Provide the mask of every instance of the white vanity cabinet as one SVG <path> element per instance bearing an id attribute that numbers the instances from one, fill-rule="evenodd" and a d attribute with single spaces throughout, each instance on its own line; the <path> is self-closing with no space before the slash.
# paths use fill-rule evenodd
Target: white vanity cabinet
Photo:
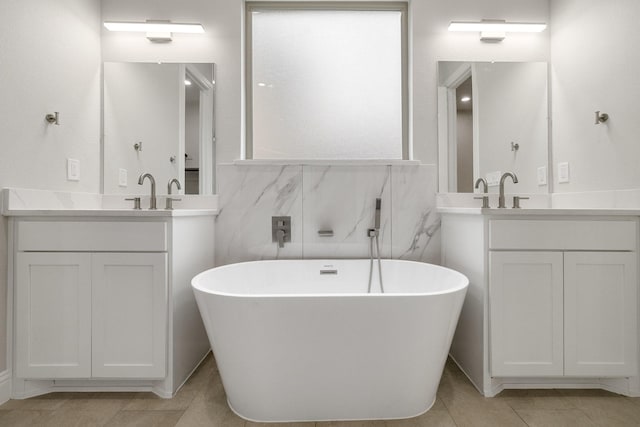
<path id="1" fill-rule="evenodd" d="M 166 373 L 167 300 L 167 253 L 165 224 L 160 222 L 139 224 L 120 222 L 76 222 L 20 221 L 17 232 L 19 250 L 16 255 L 15 289 L 16 301 L 16 375 L 22 378 L 163 378 Z M 117 241 L 111 233 L 123 227 L 130 229 L 126 237 Z M 97 252 L 105 249 L 111 251 L 119 249 L 123 252 Z M 132 248 L 150 252 L 127 252 Z M 62 252 L 69 249 L 82 252 Z"/>
<path id="2" fill-rule="evenodd" d="M 162 397 L 171 398 L 209 351 L 210 347 L 190 284 L 191 278 L 200 272 L 213 267 L 215 210 L 211 209 L 170 211 L 96 210 L 76 211 L 10 212 L 9 227 L 10 258 L 9 287 L 12 354 L 12 397 L 19 399 L 56 391 L 151 391 Z"/>
<path id="3" fill-rule="evenodd" d="M 638 372 L 638 219 L 634 217 L 610 216 L 529 215 L 518 212 L 496 212 L 492 214 L 443 214 L 443 264 L 467 274 L 470 279 L 470 286 L 451 349 L 451 355 L 484 395 L 493 396 L 504 388 L 569 387 L 599 387 L 634 396 L 640 392 Z"/>
<path id="4" fill-rule="evenodd" d="M 491 252 L 490 257 L 490 279 L 489 288 L 491 359 L 491 372 L 493 376 L 552 376 L 563 375 L 563 268 L 562 253 L 546 252 Z"/>
<path id="5" fill-rule="evenodd" d="M 101 253 L 92 255 L 92 296 L 91 300 L 92 312 L 92 378 L 162 378 L 166 375 L 167 329 L 167 253 Z"/>
<path id="6" fill-rule="evenodd" d="M 89 378 L 91 374 L 91 255 L 84 253 L 43 253 L 21 252 L 16 255 L 15 318 L 16 355 L 15 362 L 16 375 L 23 378 Z"/>
<path id="7" fill-rule="evenodd" d="M 489 221 L 489 331 L 492 377 L 518 376 L 594 376 L 598 377 L 635 375 L 637 370 L 637 282 L 636 221 L 625 221 L 494 219 Z"/>

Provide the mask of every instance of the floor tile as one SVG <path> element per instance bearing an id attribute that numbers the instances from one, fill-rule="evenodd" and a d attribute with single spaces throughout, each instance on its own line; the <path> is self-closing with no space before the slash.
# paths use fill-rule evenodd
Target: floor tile
<path id="1" fill-rule="evenodd" d="M 316 427 L 382 427 L 386 426 L 385 421 L 379 420 L 374 421 L 342 421 L 320 422 L 316 422 Z"/>
<path id="2" fill-rule="evenodd" d="M 449 411 L 457 427 L 527 427 L 526 423 L 511 408 L 505 409 L 478 409 L 477 407 L 471 408 L 458 407 Z"/>
<path id="3" fill-rule="evenodd" d="M 162 398 L 154 395 L 146 398 L 137 398 L 129 400 L 124 407 L 123 410 L 186 410 L 197 395 L 197 391 L 193 390 L 188 391 L 182 391 L 177 393 L 173 398 L 169 399 Z"/>
<path id="4" fill-rule="evenodd" d="M 547 410 L 535 409 L 522 409 L 515 412 L 525 421 L 528 426 L 533 427 L 589 427 L 597 425 L 587 417 L 585 413 L 577 409 L 553 409 Z"/>
<path id="5" fill-rule="evenodd" d="M 50 417 L 53 411 L 43 410 L 21 409 L 14 409 L 10 410 L 0 410 L 0 426 L 23 427 L 43 426 L 43 422 Z"/>
<path id="6" fill-rule="evenodd" d="M 12 399 L 0 406 L 0 409 L 5 410 L 13 409 L 36 410 L 55 410 L 61 407 L 68 399 L 47 398 L 43 399 L 36 397 L 35 398 L 23 399 Z"/>
<path id="7" fill-rule="evenodd" d="M 109 426 L 171 427 L 177 425 L 181 427 L 357 427 L 453 427 L 550 426 L 607 426 L 640 426 L 640 398 L 631 398 L 600 390 L 505 390 L 494 398 L 484 398 L 452 361 L 447 362 L 433 407 L 421 416 L 403 420 L 351 421 L 297 423 L 255 423 L 242 419 L 229 408 L 225 391 L 213 357 L 209 355 L 173 399 L 163 399 L 150 392 L 102 393 L 59 392 L 22 400 L 12 400 L 0 406 L 0 426 L 79 427 Z"/>
<path id="8" fill-rule="evenodd" d="M 504 401 L 514 410 L 530 410 L 545 409 L 554 410 L 575 409 L 575 407 L 568 398 L 563 395 L 560 391 L 551 389 L 534 390 L 505 390 L 494 398 Z"/>
<path id="9" fill-rule="evenodd" d="M 385 422 L 385 426 L 390 427 L 456 427 L 454 420 L 446 409 L 432 409 L 420 416 L 404 420 L 389 420 Z"/>
<path id="10" fill-rule="evenodd" d="M 248 421 L 245 423 L 245 427 L 315 427 L 316 422 L 303 422 L 281 423 L 260 423 Z"/>
<path id="11" fill-rule="evenodd" d="M 452 414 L 454 410 L 475 411 L 493 410 L 494 411 L 512 411 L 510 406 L 503 399 L 489 398 L 483 397 L 475 388 L 468 379 L 464 379 L 457 378 L 457 375 L 449 375 L 443 375 L 438 392 L 438 397 Z"/>
<path id="12" fill-rule="evenodd" d="M 177 424 L 180 427 L 235 427 L 243 427 L 245 424 L 245 420 L 239 417 L 231 411 L 226 402 L 222 402 L 208 398 L 204 393 L 196 397 L 189 407 L 184 413 Z"/>
<path id="13" fill-rule="evenodd" d="M 105 425 L 108 427 L 174 427 L 178 422 L 185 411 L 158 411 L 120 411 Z"/>
<path id="14" fill-rule="evenodd" d="M 628 397 L 627 399 L 633 403 L 637 405 L 640 405 L 640 397 Z"/>
<path id="15" fill-rule="evenodd" d="M 571 396 L 567 397 L 575 407 L 581 410 L 593 421 L 598 425 L 610 427 L 621 426 L 640 426 L 640 406 L 635 404 L 627 399 L 617 395 L 605 397 L 593 397 Z"/>
<path id="16" fill-rule="evenodd" d="M 121 408 L 128 402 L 127 400 L 105 399 L 70 399 L 48 417 L 43 424 L 48 427 L 75 427 L 84 427 L 103 426 L 116 415 Z"/>

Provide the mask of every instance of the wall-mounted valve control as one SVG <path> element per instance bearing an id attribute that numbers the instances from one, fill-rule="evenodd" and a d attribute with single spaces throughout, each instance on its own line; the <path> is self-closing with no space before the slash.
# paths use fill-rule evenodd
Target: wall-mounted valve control
<path id="1" fill-rule="evenodd" d="M 277 242 L 279 248 L 283 248 L 285 242 L 291 242 L 291 216 L 272 216 L 272 242 Z"/>

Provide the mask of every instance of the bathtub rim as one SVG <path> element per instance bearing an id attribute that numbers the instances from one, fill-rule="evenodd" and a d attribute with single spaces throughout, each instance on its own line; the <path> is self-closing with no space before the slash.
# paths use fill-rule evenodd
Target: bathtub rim
<path id="1" fill-rule="evenodd" d="M 283 262 L 299 262 L 312 261 L 321 262 L 344 261 L 369 261 L 368 258 L 315 258 L 311 259 L 298 259 L 264 260 L 245 261 L 219 266 L 205 270 L 199 273 L 191 279 L 191 286 L 194 291 L 199 291 L 210 295 L 226 297 L 241 298 L 259 298 L 263 299 L 270 298 L 311 298 L 334 297 L 359 297 L 378 298 L 383 297 L 387 298 L 394 297 L 422 297 L 452 294 L 467 290 L 470 283 L 466 275 L 450 268 L 435 264 L 410 260 L 386 259 L 382 259 L 383 263 L 387 262 L 413 264 L 422 264 L 437 268 L 448 272 L 457 279 L 455 285 L 444 290 L 431 292 L 405 292 L 383 293 L 352 292 L 338 293 L 310 293 L 302 294 L 298 293 L 266 294 L 262 293 L 240 294 L 227 292 L 215 291 L 208 289 L 197 283 L 201 281 L 203 276 L 212 271 L 236 268 L 241 265 L 258 264 L 269 264 Z"/>

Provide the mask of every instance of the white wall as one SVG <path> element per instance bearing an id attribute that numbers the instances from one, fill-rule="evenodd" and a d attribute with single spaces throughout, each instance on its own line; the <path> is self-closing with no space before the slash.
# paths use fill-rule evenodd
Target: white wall
<path id="1" fill-rule="evenodd" d="M 571 183 L 555 184 L 554 193 L 588 191 L 640 188 L 640 104 L 638 100 L 640 93 L 640 57 L 637 52 L 640 41 L 640 3 L 636 0 L 618 0 L 614 2 L 605 2 L 593 0 L 552 0 L 551 5 L 552 17 L 551 26 L 553 145 L 553 158 L 555 166 L 560 162 L 569 162 Z M 595 110 L 609 113 L 610 119 L 606 124 L 594 125 Z"/>
<path id="2" fill-rule="evenodd" d="M 237 0 L 185 0 L 178 2 L 170 0 L 102 0 L 103 20 L 127 20 L 168 19 L 178 22 L 200 22 L 205 26 L 206 35 L 175 35 L 171 44 L 152 44 L 139 35 L 103 32 L 103 56 L 105 61 L 147 61 L 156 60 L 186 62 L 213 62 L 217 63 L 216 94 L 217 158 L 219 163 L 226 163 L 240 158 L 243 121 L 241 106 L 243 94 L 242 77 L 243 1 Z M 437 164 L 437 135 L 436 64 L 438 60 L 549 61 L 548 32 L 540 34 L 511 34 L 500 44 L 481 43 L 477 33 L 449 33 L 446 28 L 451 20 L 473 20 L 497 18 L 513 21 L 549 21 L 548 1 L 534 0 L 452 0 L 445 2 L 434 0 L 415 0 L 410 2 L 410 31 L 412 36 L 410 78 L 412 89 L 411 129 L 414 158 L 426 163 Z"/>
<path id="3" fill-rule="evenodd" d="M 0 118 L 0 188 L 9 186 L 72 191 L 99 192 L 100 176 L 100 0 L 29 0 L 29 1 L 0 1 Z M 0 372 L 5 368 L 6 290 L 7 265 L 6 260 L 6 218 L 0 220 L 0 313 Z M 81 179 L 77 182 L 66 181 L 66 161 L 68 157 L 80 160 Z M 47 124 L 44 119 L 45 115 L 59 110 L 61 123 L 58 127 Z"/>

